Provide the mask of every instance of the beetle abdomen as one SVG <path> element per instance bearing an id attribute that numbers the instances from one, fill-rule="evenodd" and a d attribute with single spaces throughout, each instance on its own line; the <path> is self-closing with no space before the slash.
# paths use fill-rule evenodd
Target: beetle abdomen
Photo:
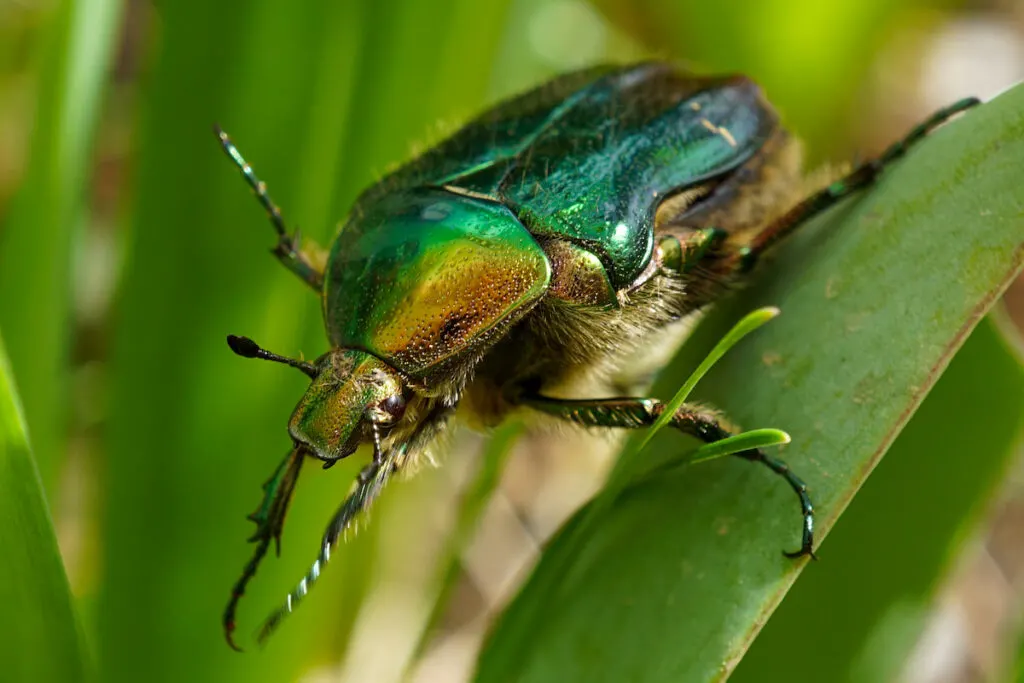
<path id="1" fill-rule="evenodd" d="M 599 255 L 616 290 L 626 287 L 645 269 L 651 256 L 655 210 L 665 197 L 729 173 L 753 156 L 776 128 L 776 118 L 753 83 L 743 78 L 712 79 L 689 77 L 663 64 L 647 64 L 600 79 L 572 108 L 541 133 L 507 173 L 498 192 L 534 234 L 568 239 Z"/>

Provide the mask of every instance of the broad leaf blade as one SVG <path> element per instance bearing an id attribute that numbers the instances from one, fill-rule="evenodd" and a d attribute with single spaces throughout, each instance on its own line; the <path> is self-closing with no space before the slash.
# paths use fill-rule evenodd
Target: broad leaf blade
<path id="1" fill-rule="evenodd" d="M 792 439 L 788 434 L 780 430 L 770 429 L 758 429 L 732 436 L 713 443 L 707 444 L 698 449 L 689 464 L 697 464 L 749 450 L 762 449 L 790 443 Z"/>
<path id="2" fill-rule="evenodd" d="M 760 305 L 778 305 L 785 314 L 726 356 L 699 386 L 696 397 L 713 402 L 744 427 L 779 427 L 794 437 L 782 455 L 813 488 L 818 510 L 819 538 L 829 529 L 995 298 L 1020 269 L 1024 236 L 1024 88 L 1018 87 L 933 135 L 882 178 L 877 187 L 809 225 L 762 267 L 746 291 L 721 307 L 656 386 L 655 395 L 671 394 L 727 322 Z M 728 676 L 804 564 L 783 559 L 780 549 L 796 545 L 800 523 L 790 490 L 769 472 L 737 460 L 720 460 L 638 487 L 624 495 L 567 565 L 563 555 L 564 533 L 555 540 L 523 592 L 502 619 L 481 656 L 478 681 L 715 681 Z M 680 441 L 660 434 L 654 445 L 664 451 L 681 450 Z M 562 569 L 557 581 L 546 575 L 551 566 Z"/>
<path id="3" fill-rule="evenodd" d="M 932 607 L 932 590 L 957 556 L 956 550 L 985 513 L 991 512 L 991 493 L 1020 449 L 1024 415 L 1024 367 L 988 318 L 976 329 L 853 502 L 828 540 L 822 562 L 811 566 L 789 594 L 730 680 L 748 683 L 775 681 L 774 673 L 793 661 L 792 644 L 801 643 L 800 666 L 817 680 L 865 683 L 895 680 Z"/>

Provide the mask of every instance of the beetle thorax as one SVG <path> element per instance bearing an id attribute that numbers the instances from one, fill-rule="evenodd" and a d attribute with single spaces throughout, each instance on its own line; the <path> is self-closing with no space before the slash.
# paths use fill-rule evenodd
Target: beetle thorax
<path id="1" fill-rule="evenodd" d="M 325 281 L 324 312 L 328 333 L 334 346 L 366 350 L 421 385 L 423 391 L 434 394 L 447 393 L 438 386 L 465 372 L 486 349 L 533 307 L 546 290 L 550 276 L 550 264 L 538 244 L 507 208 L 500 204 L 432 189 L 420 189 L 385 196 L 350 219 L 332 248 Z"/>

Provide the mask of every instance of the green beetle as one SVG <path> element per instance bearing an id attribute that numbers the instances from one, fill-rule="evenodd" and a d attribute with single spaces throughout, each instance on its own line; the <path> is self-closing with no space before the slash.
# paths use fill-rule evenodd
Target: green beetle
<path id="1" fill-rule="evenodd" d="M 265 208 L 278 235 L 276 257 L 320 295 L 331 350 L 311 364 L 276 356 L 243 337 L 227 338 L 236 354 L 287 363 L 305 372 L 313 382 L 288 421 L 293 448 L 266 484 L 263 503 L 254 514 L 256 551 L 235 586 L 222 623 L 232 648 L 237 603 L 272 542 L 279 542 L 285 513 L 302 463 L 309 455 L 330 466 L 369 442 L 375 453 L 326 530 L 317 560 L 283 605 L 262 625 L 261 642 L 299 602 L 319 576 L 343 532 L 404 463 L 421 452 L 458 412 L 483 427 L 496 424 L 513 409 L 526 408 L 589 427 L 640 428 L 654 423 L 665 407 L 652 397 L 555 399 L 581 377 L 609 369 L 669 324 L 706 306 L 742 280 L 767 249 L 813 215 L 870 182 L 889 163 L 945 119 L 978 103 L 970 98 L 937 113 L 884 153 L 823 190 L 809 194 L 802 174 L 799 144 L 789 136 L 756 85 L 744 77 L 697 77 L 663 62 L 647 63 L 599 67 L 565 75 L 489 110 L 449 138 L 363 192 L 355 204 L 328 254 L 290 234 L 264 186 L 222 130 L 215 132 Z M 813 556 L 813 508 L 803 482 L 782 462 L 757 450 L 740 454 L 782 475 L 798 496 L 803 521 L 801 547 L 789 557 Z M 708 443 L 730 434 L 712 411 L 684 405 L 670 424 Z"/>

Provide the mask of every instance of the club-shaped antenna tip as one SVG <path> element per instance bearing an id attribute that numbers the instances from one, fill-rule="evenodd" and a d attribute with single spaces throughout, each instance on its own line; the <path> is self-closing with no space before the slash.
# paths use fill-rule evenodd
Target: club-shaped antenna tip
<path id="1" fill-rule="evenodd" d="M 246 337 L 231 335 L 227 335 L 227 342 L 232 351 L 239 356 L 250 358 L 255 358 L 259 356 L 260 348 L 254 341 Z"/>

